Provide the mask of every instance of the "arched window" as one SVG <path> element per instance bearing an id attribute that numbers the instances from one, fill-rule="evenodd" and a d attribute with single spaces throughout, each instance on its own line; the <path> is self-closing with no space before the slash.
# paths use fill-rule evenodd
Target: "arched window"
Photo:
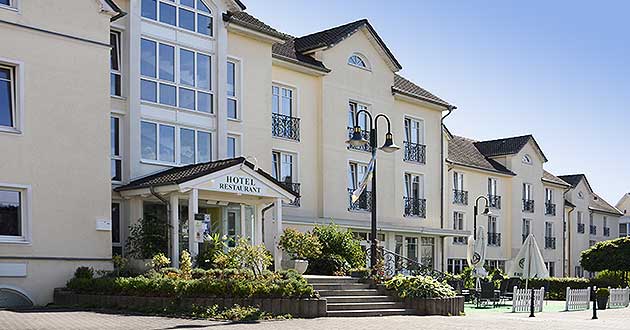
<path id="1" fill-rule="evenodd" d="M 525 164 L 532 164 L 532 161 L 530 156 L 526 154 L 526 155 L 523 156 L 522 161 Z"/>
<path id="2" fill-rule="evenodd" d="M 367 69 L 368 69 L 366 62 L 360 56 L 356 54 L 354 54 L 350 56 L 348 60 L 348 64 L 351 65 L 362 68 Z"/>

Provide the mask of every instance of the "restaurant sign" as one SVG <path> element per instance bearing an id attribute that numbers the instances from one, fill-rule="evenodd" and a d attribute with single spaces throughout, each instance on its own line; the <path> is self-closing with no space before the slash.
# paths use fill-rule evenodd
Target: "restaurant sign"
<path id="1" fill-rule="evenodd" d="M 215 188 L 220 191 L 237 193 L 255 195 L 262 195 L 263 189 L 258 181 L 250 176 L 236 175 L 230 174 L 232 175 L 227 175 L 215 181 Z"/>

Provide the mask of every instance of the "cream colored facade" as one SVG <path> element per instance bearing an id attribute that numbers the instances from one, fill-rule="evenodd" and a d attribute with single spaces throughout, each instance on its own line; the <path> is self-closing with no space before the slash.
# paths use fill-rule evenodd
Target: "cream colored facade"
<path id="1" fill-rule="evenodd" d="M 619 201 L 616 205 L 616 207 L 623 215 L 619 220 L 619 237 L 626 236 L 630 235 L 630 231 L 628 229 L 630 225 L 630 193 L 626 193 Z"/>
<path id="2" fill-rule="evenodd" d="M 108 72 L 110 19 L 118 13 L 104 1 L 69 0 L 52 3 L 45 1 L 11 1 L 12 6 L 0 6 L 0 66 L 12 69 L 14 126 L 0 126 L 0 149 L 4 158 L 0 163 L 0 188 L 3 198 L 19 193 L 20 227 L 17 232 L 0 234 L 0 290 L 3 297 L 26 298 L 33 303 L 42 305 L 51 302 L 54 287 L 62 287 L 78 266 L 83 265 L 104 269 L 111 268 L 111 240 L 109 231 L 98 229 L 110 220 L 109 142 L 102 137 L 107 135 L 109 124 Z M 3 217 L 3 229 L 14 217 Z"/>

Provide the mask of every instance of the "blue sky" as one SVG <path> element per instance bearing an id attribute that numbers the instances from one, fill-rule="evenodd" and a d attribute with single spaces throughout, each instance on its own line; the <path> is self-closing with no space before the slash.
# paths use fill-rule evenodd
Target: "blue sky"
<path id="1" fill-rule="evenodd" d="M 404 67 L 400 73 L 460 108 L 447 119 L 446 123 L 453 133 L 480 140 L 527 134 L 533 134 L 549 159 L 546 169 L 557 175 L 579 173 L 585 173 L 594 189 L 608 201 L 614 205 L 625 192 L 630 192 L 630 106 L 630 44 L 628 34 L 627 14 L 630 10 L 630 2 L 626 1 L 417 1 L 391 0 L 387 1 L 277 0 L 247 0 L 248 12 L 285 33 L 300 36 L 362 18 L 368 19 Z"/>

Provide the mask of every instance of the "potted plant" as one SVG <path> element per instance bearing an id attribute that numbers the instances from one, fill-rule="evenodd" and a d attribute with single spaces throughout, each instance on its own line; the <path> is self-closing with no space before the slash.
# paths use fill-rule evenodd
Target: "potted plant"
<path id="1" fill-rule="evenodd" d="M 168 241 L 167 237 L 168 229 L 168 225 L 166 221 L 154 216 L 149 215 L 140 219 L 135 223 L 130 226 L 129 236 L 126 245 L 127 252 L 130 258 L 128 263 L 131 270 L 135 273 L 143 273 L 151 268 L 152 258 L 156 255 L 161 253 L 165 255 L 168 251 Z"/>
<path id="2" fill-rule="evenodd" d="M 291 228 L 286 228 L 280 238 L 278 245 L 286 254 L 291 259 L 282 261 L 282 269 L 295 269 L 299 274 L 304 274 L 308 267 L 308 259 L 317 258 L 321 255 L 321 245 L 316 236 L 309 232 L 303 233 Z"/>
<path id="3" fill-rule="evenodd" d="M 610 292 L 608 288 L 598 288 L 596 292 L 597 305 L 598 309 L 602 310 L 606 309 L 610 294 Z"/>

